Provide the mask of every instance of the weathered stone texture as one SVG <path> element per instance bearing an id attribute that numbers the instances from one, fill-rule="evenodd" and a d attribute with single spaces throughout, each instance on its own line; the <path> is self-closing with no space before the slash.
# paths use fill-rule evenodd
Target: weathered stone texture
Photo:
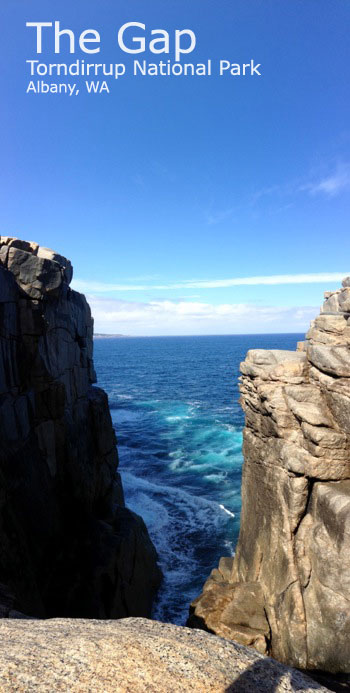
<path id="1" fill-rule="evenodd" d="M 0 236 L 0 581 L 12 595 L 12 609 L 39 617 L 63 615 L 101 618 L 149 614 L 153 593 L 159 581 L 156 554 L 141 518 L 125 508 L 119 475 L 115 436 L 105 393 L 93 385 L 96 379 L 93 363 L 93 323 L 89 307 L 84 296 L 70 289 L 72 266 L 68 260 L 51 250 L 18 239 Z"/>
<path id="2" fill-rule="evenodd" d="M 0 689 L 5 693 L 15 691 L 24 693 L 62 691 L 73 693 L 210 693 L 310 693 L 329 690 L 300 673 L 233 642 L 200 631 L 142 619 L 127 618 L 117 621 L 105 621 L 60 619 L 41 621 L 0 620 Z"/>
<path id="3" fill-rule="evenodd" d="M 241 366 L 241 400 L 245 415 L 241 530 L 231 572 L 218 580 L 214 570 L 202 593 L 192 605 L 190 622 L 221 634 L 225 626 L 227 635 L 246 645 L 250 636 L 253 646 L 283 662 L 302 668 L 321 669 L 333 672 L 350 672 L 350 287 L 350 279 L 346 278 L 340 291 L 326 293 L 322 313 L 312 323 L 305 342 L 299 343 L 297 352 L 250 350 Z M 261 628 L 257 639 L 256 622 L 266 615 L 267 627 Z M 244 635 L 238 630 L 244 625 Z"/>

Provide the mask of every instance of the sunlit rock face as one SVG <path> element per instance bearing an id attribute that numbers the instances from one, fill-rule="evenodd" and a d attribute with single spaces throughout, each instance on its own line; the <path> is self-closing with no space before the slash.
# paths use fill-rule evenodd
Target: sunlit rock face
<path id="1" fill-rule="evenodd" d="M 142 519 L 125 508 L 121 481 L 116 471 L 118 462 L 115 437 L 105 392 L 92 384 L 96 381 L 93 363 L 93 322 L 88 304 L 84 296 L 70 289 L 72 267 L 69 260 L 49 249 L 14 238 L 0 236 L 0 584 L 1 615 L 10 616 L 19 612 L 40 617 L 69 615 L 102 618 L 150 614 L 153 593 L 160 580 L 155 551 Z"/>
<path id="2" fill-rule="evenodd" d="M 325 692 L 329 690 L 297 671 L 235 643 L 201 631 L 139 618 L 128 618 L 116 621 L 102 621 L 79 619 L 58 619 L 34 621 L 6 619 L 0 621 L 0 688 L 2 692 L 24 691 L 28 693 L 60 691 L 106 693 L 231 693 L 306 693 Z"/>
<path id="3" fill-rule="evenodd" d="M 324 306 L 297 351 L 250 350 L 241 366 L 241 400 L 245 415 L 241 529 L 235 557 L 230 564 L 221 563 L 208 580 L 201 596 L 192 604 L 190 622 L 254 647 L 261 652 L 269 653 L 281 661 L 298 667 L 343 672 L 350 672 L 350 339 L 350 278 L 346 278 L 340 291 L 326 293 Z"/>

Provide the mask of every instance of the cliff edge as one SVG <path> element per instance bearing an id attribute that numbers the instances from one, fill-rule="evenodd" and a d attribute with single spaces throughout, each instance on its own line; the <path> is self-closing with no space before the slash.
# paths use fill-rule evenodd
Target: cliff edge
<path id="1" fill-rule="evenodd" d="M 318 669 L 334 672 L 350 672 L 350 278 L 346 278 L 340 290 L 326 293 L 324 305 L 297 351 L 250 350 L 241 366 L 241 401 L 245 414 L 241 528 L 235 557 L 222 559 L 205 584 L 203 592 L 192 604 L 189 623 L 256 648 L 260 652 L 270 654 L 281 662 L 304 669 Z"/>
<path id="2" fill-rule="evenodd" d="M 0 236 L 0 613 L 2 617 L 27 615 L 36 617 L 65 616 L 95 618 L 112 618 L 150 615 L 153 594 L 160 581 L 156 552 L 141 518 L 125 508 L 120 477 L 116 471 L 118 462 L 115 437 L 105 392 L 92 384 L 96 381 L 93 363 L 93 323 L 89 307 L 84 296 L 69 288 L 73 269 L 69 260 L 49 249 L 11 237 Z"/>

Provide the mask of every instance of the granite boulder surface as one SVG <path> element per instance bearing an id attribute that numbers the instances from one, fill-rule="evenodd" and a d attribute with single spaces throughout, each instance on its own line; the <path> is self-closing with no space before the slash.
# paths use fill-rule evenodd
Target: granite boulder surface
<path id="1" fill-rule="evenodd" d="M 105 621 L 61 619 L 38 621 L 0 620 L 0 689 L 5 693 L 14 691 L 26 693 L 35 692 L 68 691 L 72 693 L 177 693 L 187 692 L 206 693 L 309 693 L 329 690 L 296 671 L 240 645 L 205 632 L 139 618 L 128 618 L 115 621 Z"/>

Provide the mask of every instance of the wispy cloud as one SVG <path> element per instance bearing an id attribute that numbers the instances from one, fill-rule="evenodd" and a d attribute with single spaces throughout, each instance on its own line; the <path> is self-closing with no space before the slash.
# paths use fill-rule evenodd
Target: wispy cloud
<path id="1" fill-rule="evenodd" d="M 313 195 L 322 194 L 332 197 L 337 195 L 346 190 L 350 189 L 350 165 L 340 165 L 335 172 L 318 179 L 309 182 L 300 187 L 300 190 L 308 192 Z"/>
<path id="2" fill-rule="evenodd" d="M 217 334 L 290 331 L 303 332 L 307 329 L 309 321 L 318 313 L 318 307 L 282 307 L 258 306 L 251 304 L 221 304 L 217 305 L 202 302 L 168 301 L 132 302 L 92 296 L 87 296 L 95 319 L 95 332 L 121 333 L 133 335 L 172 334 Z"/>
<path id="3" fill-rule="evenodd" d="M 257 203 L 261 198 L 274 196 L 278 196 L 282 194 L 288 194 L 290 191 L 290 186 L 286 185 L 278 184 L 274 184 L 272 185 L 263 187 L 255 191 L 251 197 L 251 205 Z"/>
<path id="4" fill-rule="evenodd" d="M 190 289 L 206 289 L 225 288 L 237 286 L 244 286 L 300 284 L 312 284 L 319 283 L 323 284 L 339 282 L 346 276 L 350 274 L 350 272 L 338 272 L 299 274 L 241 277 L 214 279 L 192 279 L 175 282 L 170 282 L 166 284 L 119 284 L 99 282 L 78 279 L 74 279 L 71 286 L 78 291 L 98 293 L 105 293 L 131 291 L 142 291 Z"/>
<path id="5" fill-rule="evenodd" d="M 227 209 L 219 210 L 215 212 L 208 213 L 207 218 L 207 224 L 210 225 L 215 225 L 227 220 L 227 219 L 231 218 L 234 212 L 235 211 L 233 207 Z"/>
<path id="6" fill-rule="evenodd" d="M 335 165 L 329 164 L 322 167 L 323 171 L 311 172 L 308 176 L 287 182 L 283 182 L 264 187 L 256 191 L 251 197 L 251 204 L 254 206 L 264 198 L 273 199 L 279 199 L 294 197 L 301 193 L 306 193 L 310 195 L 323 195 L 329 197 L 334 197 L 343 193 L 350 189 L 350 164 L 343 162 Z"/>

